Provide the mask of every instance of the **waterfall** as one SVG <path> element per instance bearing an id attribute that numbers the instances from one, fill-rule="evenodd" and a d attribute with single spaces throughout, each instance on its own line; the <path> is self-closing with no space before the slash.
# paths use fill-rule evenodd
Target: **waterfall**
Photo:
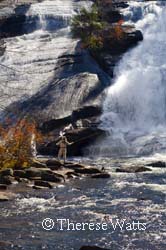
<path id="1" fill-rule="evenodd" d="M 142 2 L 131 1 L 128 8 L 124 12 L 126 19 L 129 18 L 134 21 L 137 28 L 142 30 L 145 39 L 135 48 L 126 53 L 116 69 L 116 76 L 113 84 L 108 89 L 106 98 L 103 107 L 102 124 L 102 128 L 109 132 L 110 136 L 102 142 L 100 154 L 109 156 L 114 155 L 141 155 L 165 152 L 166 150 L 166 48 L 166 7 L 156 1 Z"/>
<path id="2" fill-rule="evenodd" d="M 73 1 L 65 0 L 67 1 L 56 0 L 58 1 L 46 1 L 39 3 L 32 4 L 29 10 L 26 15 L 27 15 L 27 19 L 30 16 L 34 16 L 38 17 L 39 23 L 38 28 L 44 30 L 48 29 L 47 28 L 47 20 L 49 23 L 49 19 L 55 19 L 57 23 L 63 22 L 63 24 L 67 26 L 72 17 L 75 13 L 74 12 L 74 5 Z"/>
<path id="3" fill-rule="evenodd" d="M 72 38 L 70 31 L 70 21 L 72 16 L 74 15 L 83 7 L 89 8 L 91 6 L 91 2 L 87 1 L 61 0 L 53 0 L 51 1 L 45 1 L 32 4 L 26 14 L 27 19 L 31 21 L 31 18 L 37 20 L 38 24 L 35 31 L 29 33 L 14 37 L 4 39 L 6 47 L 4 55 L 0 57 L 0 64 L 5 66 L 0 66 L 0 80 L 1 84 L 0 89 L 1 96 L 0 107 L 5 107 L 15 101 L 27 98 L 36 93 L 44 86 L 55 79 L 55 70 L 57 66 L 58 59 L 61 55 L 69 53 L 70 54 L 74 53 L 78 41 Z M 26 27 L 29 23 L 29 30 L 31 30 L 31 22 L 26 22 Z"/>

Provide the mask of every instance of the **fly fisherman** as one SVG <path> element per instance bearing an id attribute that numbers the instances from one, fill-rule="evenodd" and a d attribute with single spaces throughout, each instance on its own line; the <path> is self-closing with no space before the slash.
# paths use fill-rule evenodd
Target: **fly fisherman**
<path id="1" fill-rule="evenodd" d="M 58 160 L 60 160 L 61 156 L 64 160 L 64 164 L 65 163 L 67 155 L 67 145 L 70 145 L 74 143 L 72 141 L 70 144 L 70 141 L 69 143 L 66 137 L 66 136 L 62 135 L 61 138 L 61 140 L 57 143 L 56 144 L 58 147 L 59 145 Z"/>

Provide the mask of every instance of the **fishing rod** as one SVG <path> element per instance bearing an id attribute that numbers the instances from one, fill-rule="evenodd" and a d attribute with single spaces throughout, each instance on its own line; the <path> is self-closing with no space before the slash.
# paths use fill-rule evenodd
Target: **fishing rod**
<path id="1" fill-rule="evenodd" d="M 98 132 L 92 134 L 88 136 L 87 136 L 75 141 L 70 145 L 72 145 L 81 141 L 83 141 L 94 136 L 98 134 Z M 53 141 L 47 143 L 46 146 L 48 146 L 48 144 L 56 141 L 60 140 L 61 135 L 60 137 L 59 135 L 59 138 L 57 138 Z M 51 137 L 50 135 L 49 137 Z"/>

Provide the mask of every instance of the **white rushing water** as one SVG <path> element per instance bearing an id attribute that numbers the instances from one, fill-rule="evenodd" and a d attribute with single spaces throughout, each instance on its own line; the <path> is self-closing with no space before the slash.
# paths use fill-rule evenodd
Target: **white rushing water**
<path id="1" fill-rule="evenodd" d="M 72 16 L 74 15 L 83 7 L 89 8 L 91 4 L 89 1 L 60 0 L 53 0 L 51 1 L 46 1 L 39 3 L 32 4 L 26 15 L 28 20 L 34 17 L 36 17 L 38 21 L 37 29 L 33 32 L 23 35 L 5 39 L 6 49 L 4 55 L 0 57 L 0 80 L 1 84 L 0 89 L 1 98 L 0 102 L 1 106 L 6 106 L 12 102 L 32 95 L 38 91 L 43 86 L 55 78 L 55 71 L 58 61 L 58 57 L 66 53 L 73 53 L 77 44 L 77 40 L 72 39 L 70 32 L 70 21 Z"/>
<path id="2" fill-rule="evenodd" d="M 166 48 L 166 7 L 162 4 L 156 1 L 145 2 L 131 1 L 127 10 L 124 10 L 124 15 L 131 18 L 135 23 L 137 29 L 141 29 L 144 36 L 144 40 L 138 46 L 126 53 L 116 69 L 116 77 L 113 85 L 109 87 L 106 99 L 104 103 L 104 112 L 102 118 L 102 126 L 106 130 L 110 132 L 109 138 L 103 142 L 101 153 L 107 155 L 126 154 L 124 155 L 140 154 L 152 154 L 158 152 L 166 152 Z"/>

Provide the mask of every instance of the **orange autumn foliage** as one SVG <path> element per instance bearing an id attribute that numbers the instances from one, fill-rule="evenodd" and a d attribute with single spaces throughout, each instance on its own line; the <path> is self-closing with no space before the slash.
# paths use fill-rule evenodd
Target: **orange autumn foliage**
<path id="1" fill-rule="evenodd" d="M 38 132 L 34 123 L 29 121 L 25 119 L 22 119 L 17 122 L 14 126 L 6 127 L 8 128 L 3 128 L 3 126 L 0 126 L 0 169 L 4 168 L 13 167 L 11 168 L 18 167 L 25 167 L 29 165 L 32 159 L 32 139 L 34 136 L 36 141 L 37 141 L 41 140 L 41 136 L 39 132 Z"/>
<path id="2" fill-rule="evenodd" d="M 115 25 L 114 29 L 115 33 L 115 37 L 117 40 L 121 40 L 124 36 L 124 31 L 122 26 L 123 22 L 123 20 L 120 20 L 117 25 Z"/>

